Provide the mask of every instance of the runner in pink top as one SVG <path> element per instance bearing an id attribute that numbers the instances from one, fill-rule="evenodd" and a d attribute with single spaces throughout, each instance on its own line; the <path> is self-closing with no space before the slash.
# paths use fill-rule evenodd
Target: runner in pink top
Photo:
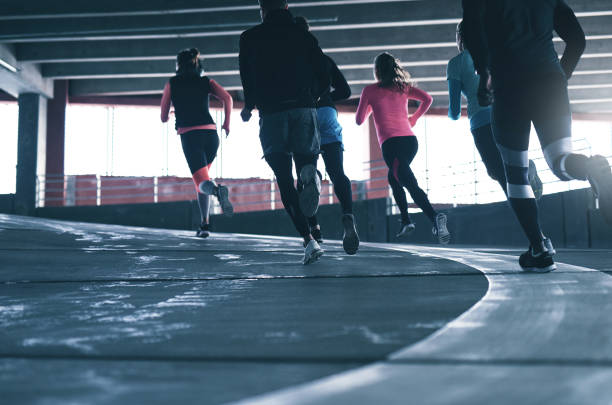
<path id="1" fill-rule="evenodd" d="M 451 238 L 446 225 L 448 219 L 444 213 L 437 213 L 432 206 L 426 194 L 419 186 L 410 165 L 418 150 L 418 141 L 412 129 L 420 117 L 427 112 L 433 101 L 430 95 L 414 86 L 410 79 L 410 75 L 401 66 L 398 60 L 388 53 L 382 53 L 375 59 L 375 76 L 378 82 L 366 87 L 363 91 L 357 111 L 356 120 L 360 126 L 372 113 L 384 159 L 389 169 L 388 178 L 393 194 L 401 213 L 401 227 L 397 237 L 402 236 L 416 229 L 408 214 L 408 205 L 404 189 L 407 188 L 413 200 L 434 224 L 433 232 L 442 244 L 448 244 Z M 410 99 L 421 101 L 417 111 L 410 117 L 407 104 Z"/>

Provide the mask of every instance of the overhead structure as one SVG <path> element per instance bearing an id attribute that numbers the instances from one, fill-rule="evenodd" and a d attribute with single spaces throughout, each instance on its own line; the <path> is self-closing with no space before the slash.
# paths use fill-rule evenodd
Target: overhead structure
<path id="1" fill-rule="evenodd" d="M 24 80 L 48 96 L 52 91 L 47 82 L 56 79 L 69 79 L 70 96 L 76 97 L 160 95 L 167 78 L 174 72 L 174 57 L 179 49 L 198 47 L 204 58 L 207 72 L 241 99 L 237 59 L 239 33 L 261 21 L 256 0 L 178 0 L 170 2 L 163 0 L 107 0 L 100 2 L 30 0 L 30 1 L 5 0 L 0 5 L 0 59 L 19 70 L 16 74 L 0 64 L 0 88 L 5 87 L 6 76 L 29 73 Z M 421 88 L 434 94 L 434 107 L 446 107 L 448 99 L 445 74 L 446 62 L 456 54 L 455 27 L 462 13 L 459 0 L 294 0 L 289 2 L 293 14 L 307 17 L 323 49 L 337 61 L 352 86 L 354 97 L 358 96 L 365 85 L 373 80 L 372 67 L 374 56 L 383 51 L 390 51 L 401 59 Z M 574 111 L 597 113 L 612 113 L 612 2 L 608 0 L 567 0 L 579 17 L 588 38 L 586 53 L 570 83 L 570 93 Z M 565 46 L 557 38 L 559 52 Z"/>

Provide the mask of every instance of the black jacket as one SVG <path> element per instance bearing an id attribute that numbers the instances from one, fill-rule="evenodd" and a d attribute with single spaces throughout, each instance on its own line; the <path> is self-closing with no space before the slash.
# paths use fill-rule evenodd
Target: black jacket
<path id="1" fill-rule="evenodd" d="M 320 98 L 317 107 L 335 107 L 335 103 L 339 101 L 348 99 L 351 95 L 351 89 L 346 79 L 334 61 L 329 56 L 325 55 L 327 63 L 327 70 L 330 78 L 331 84 Z"/>
<path id="2" fill-rule="evenodd" d="M 329 86 L 329 76 L 326 72 L 326 60 L 314 36 L 297 26 L 291 13 L 286 10 L 275 10 L 268 14 L 263 23 L 243 32 L 240 38 L 240 71 L 245 99 L 245 107 L 249 109 L 258 108 L 261 114 L 277 112 L 297 108 L 314 108 L 318 99 Z"/>
<path id="3" fill-rule="evenodd" d="M 584 33 L 574 13 L 564 0 L 462 0 L 464 11 L 464 44 L 473 57 L 476 69 L 481 74 L 489 68 L 494 81 L 507 78 L 563 72 L 569 78 L 572 74 L 584 50 L 586 42 Z M 567 44 L 560 63 L 553 43 L 553 31 L 556 31 Z"/>

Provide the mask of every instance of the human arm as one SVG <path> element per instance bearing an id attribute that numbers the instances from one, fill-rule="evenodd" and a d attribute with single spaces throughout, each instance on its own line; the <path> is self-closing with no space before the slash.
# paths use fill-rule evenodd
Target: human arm
<path id="1" fill-rule="evenodd" d="M 166 123 L 169 119 L 169 115 L 171 104 L 171 90 L 170 83 L 166 83 L 163 93 L 161 103 L 161 119 L 162 123 Z"/>
<path id="2" fill-rule="evenodd" d="M 419 106 L 413 115 L 410 116 L 409 120 L 411 127 L 415 126 L 419 118 L 427 112 L 431 106 L 433 102 L 433 98 L 426 92 L 422 90 L 415 87 L 411 87 L 409 91 L 409 98 L 416 100 L 420 102 Z"/>
<path id="3" fill-rule="evenodd" d="M 233 100 L 230 94 L 221 86 L 214 80 L 210 80 L 211 93 L 223 103 L 224 109 L 224 123 L 222 127 L 226 132 L 228 136 L 230 132 L 230 123 L 231 115 L 233 107 Z"/>
<path id="4" fill-rule="evenodd" d="M 567 44 L 560 62 L 562 68 L 568 79 L 571 77 L 585 49 L 586 45 L 585 35 L 582 28 L 573 11 L 563 0 L 559 0 L 555 9 L 554 18 L 554 28 L 561 38 Z"/>
<path id="5" fill-rule="evenodd" d="M 336 64 L 331 58 L 327 57 L 330 64 L 331 82 L 331 86 L 334 88 L 330 95 L 333 102 L 335 102 L 348 99 L 351 95 L 351 90 L 349 85 L 346 79 Z"/>
<path id="6" fill-rule="evenodd" d="M 240 38 L 239 64 L 240 74 L 244 95 L 244 107 L 241 113 L 242 121 L 248 122 L 251 116 L 251 112 L 255 107 L 254 93 L 255 81 L 255 73 L 253 69 L 254 64 L 252 63 L 250 54 L 251 50 L 244 32 Z"/>
<path id="7" fill-rule="evenodd" d="M 311 47 L 310 54 L 311 54 L 310 58 L 312 64 L 315 81 L 312 91 L 312 95 L 315 102 L 318 102 L 319 98 L 328 90 L 331 84 L 330 72 L 329 70 L 328 59 L 323 53 L 316 38 L 311 34 L 307 32 L 308 39 Z"/>
<path id="8" fill-rule="evenodd" d="M 368 99 L 368 89 L 366 86 L 362 92 L 357 110 L 356 117 L 356 121 L 357 125 L 362 125 L 371 113 L 372 109 Z"/>
<path id="9" fill-rule="evenodd" d="M 454 120 L 458 120 L 461 116 L 461 89 L 462 87 L 461 82 L 455 79 L 448 79 L 449 97 L 449 108 L 448 115 L 450 119 Z"/>

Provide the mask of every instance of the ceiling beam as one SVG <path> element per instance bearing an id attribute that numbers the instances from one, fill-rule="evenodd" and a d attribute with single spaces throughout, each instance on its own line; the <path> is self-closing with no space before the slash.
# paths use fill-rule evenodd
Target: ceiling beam
<path id="1" fill-rule="evenodd" d="M 37 93 L 49 97 L 53 97 L 53 81 L 42 77 L 39 66 L 28 63 L 19 63 L 14 56 L 14 51 L 9 45 L 0 44 L 0 89 L 16 98 L 21 94 L 26 93 Z"/>

